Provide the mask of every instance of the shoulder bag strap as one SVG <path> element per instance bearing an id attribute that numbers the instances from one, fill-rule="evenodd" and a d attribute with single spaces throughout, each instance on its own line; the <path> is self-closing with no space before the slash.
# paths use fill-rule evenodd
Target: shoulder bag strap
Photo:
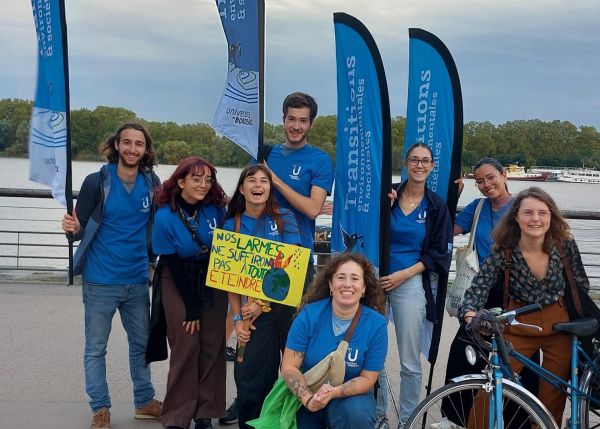
<path id="1" fill-rule="evenodd" d="M 503 292 L 503 310 L 507 312 L 509 300 L 509 287 L 510 273 L 512 265 L 512 253 L 510 248 L 504 248 L 504 264 L 503 269 L 504 273 Z"/>
<path id="2" fill-rule="evenodd" d="M 474 242 L 475 244 L 475 236 L 479 218 L 483 206 L 486 199 L 487 198 L 481 198 L 477 206 L 475 211 L 468 243 L 468 248 L 470 249 L 474 249 L 475 247 Z"/>
<path id="3" fill-rule="evenodd" d="M 241 216 L 239 213 L 235 215 L 234 220 L 234 232 L 239 233 L 241 225 Z"/>
<path id="4" fill-rule="evenodd" d="M 574 278 L 570 262 L 566 256 L 564 250 L 563 242 L 556 238 L 555 243 L 559 252 L 569 287 L 573 301 L 573 304 L 577 313 L 583 318 L 583 314 L 582 307 L 575 279 Z"/>
<path id="5" fill-rule="evenodd" d="M 345 335 L 344 340 L 345 341 L 349 343 L 352 336 L 356 327 L 361 316 L 362 310 L 362 305 L 359 305 L 358 309 L 355 314 L 348 329 L 347 330 Z"/>

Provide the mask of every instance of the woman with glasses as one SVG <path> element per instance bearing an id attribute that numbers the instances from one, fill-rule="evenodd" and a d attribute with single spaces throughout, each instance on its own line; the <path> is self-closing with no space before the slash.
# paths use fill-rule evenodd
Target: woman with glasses
<path id="1" fill-rule="evenodd" d="M 199 157 L 188 157 L 182 161 L 168 180 L 158 189 L 156 200 L 158 206 L 153 231 L 153 251 L 160 256 L 155 275 L 152 312 L 152 331 L 148 347 L 147 360 L 159 360 L 150 356 L 166 359 L 165 330 L 171 351 L 166 393 L 163 406 L 161 421 L 165 428 L 189 428 L 191 420 L 195 419 L 195 429 L 212 428 L 211 419 L 221 417 L 225 412 L 226 369 L 224 332 L 227 309 L 227 293 L 207 287 L 205 281 L 214 229 L 220 225 L 225 213 L 226 195 L 217 181 L 216 170 L 207 160 Z M 156 340 L 164 350 L 156 350 Z"/>
<path id="2" fill-rule="evenodd" d="M 432 150 L 425 144 L 417 142 L 408 149 L 405 162 L 409 177 L 389 194 L 392 199 L 390 255 L 390 274 L 380 278 L 381 286 L 388 296 L 394 322 L 401 367 L 400 402 L 400 417 L 401 426 L 408 418 L 420 400 L 422 372 L 420 356 L 426 333 L 424 320 L 435 322 L 444 315 L 437 314 L 435 303 L 437 288 L 437 279 L 439 274 L 448 272 L 452 254 L 452 225 L 448 209 L 444 201 L 433 192 L 427 188 L 426 182 L 434 166 Z"/>
<path id="3" fill-rule="evenodd" d="M 532 187 L 519 193 L 510 208 L 493 233 L 494 245 L 466 293 L 458 314 L 461 322 L 470 323 L 478 310 L 483 309 L 492 287 L 503 274 L 505 258 L 509 257 L 511 263 L 507 296 L 502 298 L 507 304 L 505 310 L 510 310 L 534 303 L 540 304 L 543 310 L 520 316 L 520 322 L 540 326 L 542 331 L 520 326 L 506 328 L 504 336 L 513 346 L 516 351 L 528 357 L 540 349 L 543 353 L 543 367 L 564 380 L 569 373 L 570 351 L 570 338 L 566 334 L 553 331 L 552 324 L 570 320 L 564 295 L 570 293 L 563 261 L 568 261 L 577 288 L 588 291 L 589 283 L 577 245 L 571 235 L 569 226 L 551 197 L 540 188 Z M 565 395 L 545 381 L 540 381 L 539 386 L 539 397 L 552 414 L 557 423 L 561 423 L 565 401 Z M 511 363 L 515 372 L 519 372 L 523 365 L 511 358 Z M 473 408 L 477 411 L 479 404 L 477 397 Z"/>

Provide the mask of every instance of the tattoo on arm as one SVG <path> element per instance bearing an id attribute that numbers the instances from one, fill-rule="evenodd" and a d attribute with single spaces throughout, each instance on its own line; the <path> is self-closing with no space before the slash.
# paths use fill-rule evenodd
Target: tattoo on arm
<path id="1" fill-rule="evenodd" d="M 304 378 L 299 371 L 291 371 L 291 370 L 284 373 L 283 376 L 286 383 L 291 392 L 296 395 L 300 399 L 308 393 L 311 393 L 308 387 Z"/>
<path id="2" fill-rule="evenodd" d="M 341 385 L 341 393 L 342 397 L 347 397 L 355 395 L 357 390 L 356 381 L 355 379 L 351 379 Z"/>

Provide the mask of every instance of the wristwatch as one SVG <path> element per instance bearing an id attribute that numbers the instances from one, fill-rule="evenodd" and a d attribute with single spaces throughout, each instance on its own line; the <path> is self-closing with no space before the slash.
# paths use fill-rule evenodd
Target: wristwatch
<path id="1" fill-rule="evenodd" d="M 235 323 L 243 321 L 243 317 L 239 314 L 235 314 L 231 317 L 235 325 Z"/>

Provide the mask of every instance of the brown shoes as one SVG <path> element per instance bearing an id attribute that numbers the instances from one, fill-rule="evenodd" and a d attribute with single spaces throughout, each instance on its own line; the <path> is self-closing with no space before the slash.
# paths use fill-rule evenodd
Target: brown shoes
<path id="1" fill-rule="evenodd" d="M 139 408 L 135 408 L 134 418 L 139 419 L 156 419 L 156 420 L 160 419 L 162 410 L 162 402 L 153 398 L 145 407 Z"/>
<path id="2" fill-rule="evenodd" d="M 90 426 L 90 429 L 110 429 L 110 412 L 108 408 L 105 407 L 98 410 L 93 414 Z"/>

